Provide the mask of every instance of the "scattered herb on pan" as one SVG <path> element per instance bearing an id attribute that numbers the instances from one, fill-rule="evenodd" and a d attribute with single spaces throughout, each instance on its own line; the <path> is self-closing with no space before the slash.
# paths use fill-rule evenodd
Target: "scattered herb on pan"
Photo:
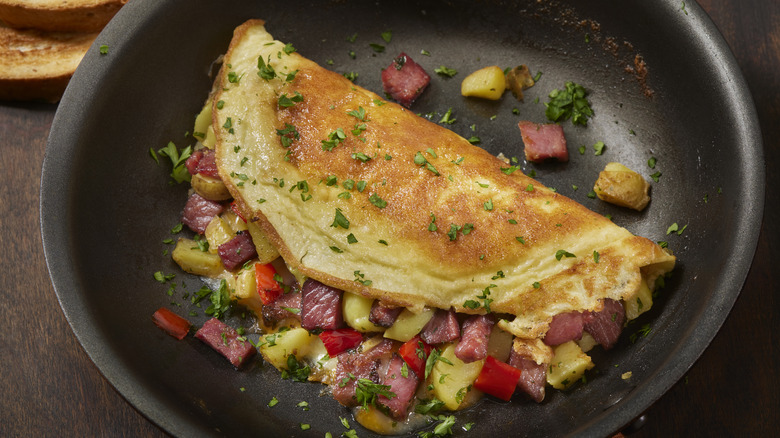
<path id="1" fill-rule="evenodd" d="M 594 113 L 586 96 L 588 94 L 584 87 L 571 81 L 566 81 L 563 89 L 555 89 L 549 95 L 550 100 L 546 105 L 545 115 L 551 122 L 560 122 L 571 119 L 573 125 L 587 126 L 588 117 L 592 117 Z"/>

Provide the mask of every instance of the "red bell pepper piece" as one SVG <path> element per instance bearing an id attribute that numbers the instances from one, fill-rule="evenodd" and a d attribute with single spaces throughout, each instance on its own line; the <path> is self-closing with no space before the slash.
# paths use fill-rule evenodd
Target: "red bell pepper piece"
<path id="1" fill-rule="evenodd" d="M 233 212 L 245 223 L 247 222 L 246 218 L 242 214 L 237 206 L 235 201 L 231 201 L 230 207 Z"/>
<path id="2" fill-rule="evenodd" d="M 326 348 L 327 352 L 330 357 L 334 357 L 347 350 L 357 347 L 362 341 L 363 337 L 361 333 L 351 328 L 344 328 L 342 329 L 326 330 L 320 333 L 319 336 Z"/>
<path id="3" fill-rule="evenodd" d="M 409 367 L 421 380 L 424 379 L 424 374 L 427 358 L 433 347 L 422 340 L 419 334 L 403 344 L 399 349 L 399 353 Z"/>
<path id="4" fill-rule="evenodd" d="M 491 356 L 487 356 L 486 361 L 479 375 L 474 383 L 474 388 L 506 401 L 510 401 L 521 375 L 521 370 L 499 361 Z"/>
<path id="5" fill-rule="evenodd" d="M 175 338 L 181 341 L 188 333 L 191 325 L 190 322 L 166 308 L 159 308 L 153 315 L 153 320 L 156 325 Z"/>
<path id="6" fill-rule="evenodd" d="M 283 290 L 281 286 L 275 278 L 277 273 L 274 267 L 270 264 L 261 264 L 255 264 L 256 270 L 256 280 L 257 290 L 264 305 L 272 303 L 283 294 Z"/>

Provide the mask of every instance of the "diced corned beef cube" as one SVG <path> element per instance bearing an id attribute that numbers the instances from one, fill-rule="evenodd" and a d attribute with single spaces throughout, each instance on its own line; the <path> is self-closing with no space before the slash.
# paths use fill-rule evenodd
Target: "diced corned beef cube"
<path id="1" fill-rule="evenodd" d="M 516 352 L 513 347 L 508 363 L 512 366 L 521 370 L 521 376 L 517 386 L 524 392 L 537 402 L 542 402 L 545 396 L 546 375 L 547 371 L 547 364 L 538 364 L 533 360 L 522 356 Z"/>
<path id="2" fill-rule="evenodd" d="M 334 372 L 334 377 L 331 389 L 334 398 L 344 406 L 356 406 L 357 402 L 355 398 L 356 383 L 358 379 L 368 379 L 375 383 L 380 383 L 379 369 L 382 362 L 389 360 L 393 347 L 393 341 L 385 339 L 368 351 L 358 351 L 359 349 L 343 353 L 337 356 L 337 363 Z"/>
<path id="3" fill-rule="evenodd" d="M 341 328 L 344 323 L 342 313 L 342 301 L 343 291 L 321 283 L 310 278 L 305 281 L 302 290 L 301 315 L 301 326 L 305 329 L 309 330 L 320 329 L 334 329 Z"/>
<path id="4" fill-rule="evenodd" d="M 248 340 L 239 336 L 236 330 L 215 318 L 209 320 L 196 332 L 195 336 L 228 359 L 235 367 L 239 368 L 255 355 L 257 351 Z"/>
<path id="5" fill-rule="evenodd" d="M 383 327 L 391 327 L 403 309 L 402 307 L 386 305 L 380 299 L 373 302 L 369 317 L 369 321 L 378 326 Z"/>
<path id="6" fill-rule="evenodd" d="M 582 332 L 585 324 L 592 318 L 590 312 L 581 313 L 576 311 L 559 314 L 553 317 L 548 330 L 543 340 L 545 344 L 552 346 L 556 346 L 571 340 L 580 340 L 582 336 Z"/>
<path id="7" fill-rule="evenodd" d="M 486 315 L 474 315 L 469 317 L 463 322 L 462 329 L 462 336 L 455 349 L 455 356 L 465 363 L 469 363 L 486 358 L 488 343 L 494 322 L 493 319 Z"/>
<path id="8" fill-rule="evenodd" d="M 185 165 L 191 175 L 200 174 L 215 178 L 219 178 L 218 169 L 216 163 L 216 155 L 214 150 L 206 148 L 202 148 L 193 152 L 185 162 Z"/>
<path id="9" fill-rule="evenodd" d="M 411 57 L 402 52 L 398 57 L 394 58 L 391 64 L 382 71 L 381 75 L 384 91 L 388 94 L 395 100 L 407 108 L 419 97 L 430 82 L 430 77 L 421 66 L 414 62 Z"/>
<path id="10" fill-rule="evenodd" d="M 528 161 L 536 162 L 540 162 L 550 158 L 555 158 L 559 161 L 568 161 L 568 153 L 566 141 L 561 125 L 555 124 L 538 124 L 527 121 L 520 121 L 518 124 L 523 142 L 525 146 L 525 156 Z"/>
<path id="11" fill-rule="evenodd" d="M 205 233 L 206 227 L 212 219 L 223 211 L 224 207 L 222 204 L 212 201 L 206 199 L 194 192 L 189 198 L 185 205 L 181 220 L 186 225 L 192 230 L 200 234 Z"/>
<path id="12" fill-rule="evenodd" d="M 191 175 L 197 174 L 197 168 L 198 164 L 202 157 L 203 157 L 204 153 L 203 149 L 199 149 L 192 152 L 185 162 L 185 165 Z"/>
<path id="13" fill-rule="evenodd" d="M 604 300 L 604 306 L 601 311 L 592 313 L 592 316 L 589 321 L 585 323 L 584 328 L 603 348 L 607 350 L 613 347 L 617 341 L 622 331 L 625 320 L 625 312 L 623 303 L 608 298 Z"/>
<path id="14" fill-rule="evenodd" d="M 287 318 L 294 318 L 300 320 L 301 300 L 301 292 L 290 292 L 282 295 L 271 303 L 263 305 L 262 312 L 264 320 L 267 324 L 272 325 Z"/>
<path id="15" fill-rule="evenodd" d="M 241 266 L 248 261 L 257 256 L 256 248 L 250 234 L 246 232 L 239 232 L 234 238 L 218 247 L 218 253 L 224 266 L 229 270 L 233 270 Z"/>
<path id="16" fill-rule="evenodd" d="M 389 391 L 396 396 L 388 398 L 381 394 L 378 398 L 378 403 L 388 408 L 392 417 L 397 420 L 401 420 L 405 418 L 416 392 L 419 381 L 418 377 L 414 371 L 406 367 L 406 377 L 404 377 L 404 362 L 402 358 L 396 354 L 392 355 L 383 384 L 390 386 Z"/>
<path id="17" fill-rule="evenodd" d="M 434 315 L 424 327 L 421 332 L 421 336 L 424 341 L 429 344 L 434 345 L 446 342 L 454 341 L 460 337 L 460 329 L 454 310 L 447 310 L 437 309 Z"/>

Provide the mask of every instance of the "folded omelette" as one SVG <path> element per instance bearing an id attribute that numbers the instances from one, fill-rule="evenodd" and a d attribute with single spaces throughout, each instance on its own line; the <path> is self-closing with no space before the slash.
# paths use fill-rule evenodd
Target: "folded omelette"
<path id="1" fill-rule="evenodd" d="M 676 259 L 650 240 L 636 235 L 535 181 L 518 170 L 447 129 L 430 122 L 297 54 L 292 46 L 274 40 L 260 20 L 251 20 L 236 29 L 215 88 L 213 112 L 218 169 L 245 217 L 258 223 L 291 268 L 328 285 L 418 311 L 427 306 L 471 314 L 490 312 L 508 315 L 500 321 L 501 327 L 524 340 L 543 338 L 554 315 L 572 311 L 600 310 L 604 298 L 629 301 L 646 285 L 673 268 Z"/>

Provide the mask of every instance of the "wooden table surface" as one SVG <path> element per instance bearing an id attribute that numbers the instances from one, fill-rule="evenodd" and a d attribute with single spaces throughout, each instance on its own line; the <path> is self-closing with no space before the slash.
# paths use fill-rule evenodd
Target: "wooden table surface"
<path id="1" fill-rule="evenodd" d="M 0 340 L 0 436 L 163 436 L 167 435 L 128 404 L 101 375 L 78 343 L 62 313 L 50 283 L 42 249 L 38 211 L 40 175 L 45 145 L 56 105 L 0 102 L 0 169 L 5 179 L 0 186 L 0 205 L 6 209 L 0 216 L 0 246 L 6 264 L 0 271 L 0 320 L 5 328 Z M 780 197 L 777 193 L 780 186 L 780 60 L 780 0 L 698 0 L 728 40 L 752 92 L 762 128 L 767 170 L 767 203 L 758 249 L 742 293 L 717 337 L 684 378 L 646 412 L 645 425 L 631 436 L 639 437 L 694 436 L 776 436 L 780 430 L 780 387 L 780 278 L 774 263 L 780 262 Z"/>

